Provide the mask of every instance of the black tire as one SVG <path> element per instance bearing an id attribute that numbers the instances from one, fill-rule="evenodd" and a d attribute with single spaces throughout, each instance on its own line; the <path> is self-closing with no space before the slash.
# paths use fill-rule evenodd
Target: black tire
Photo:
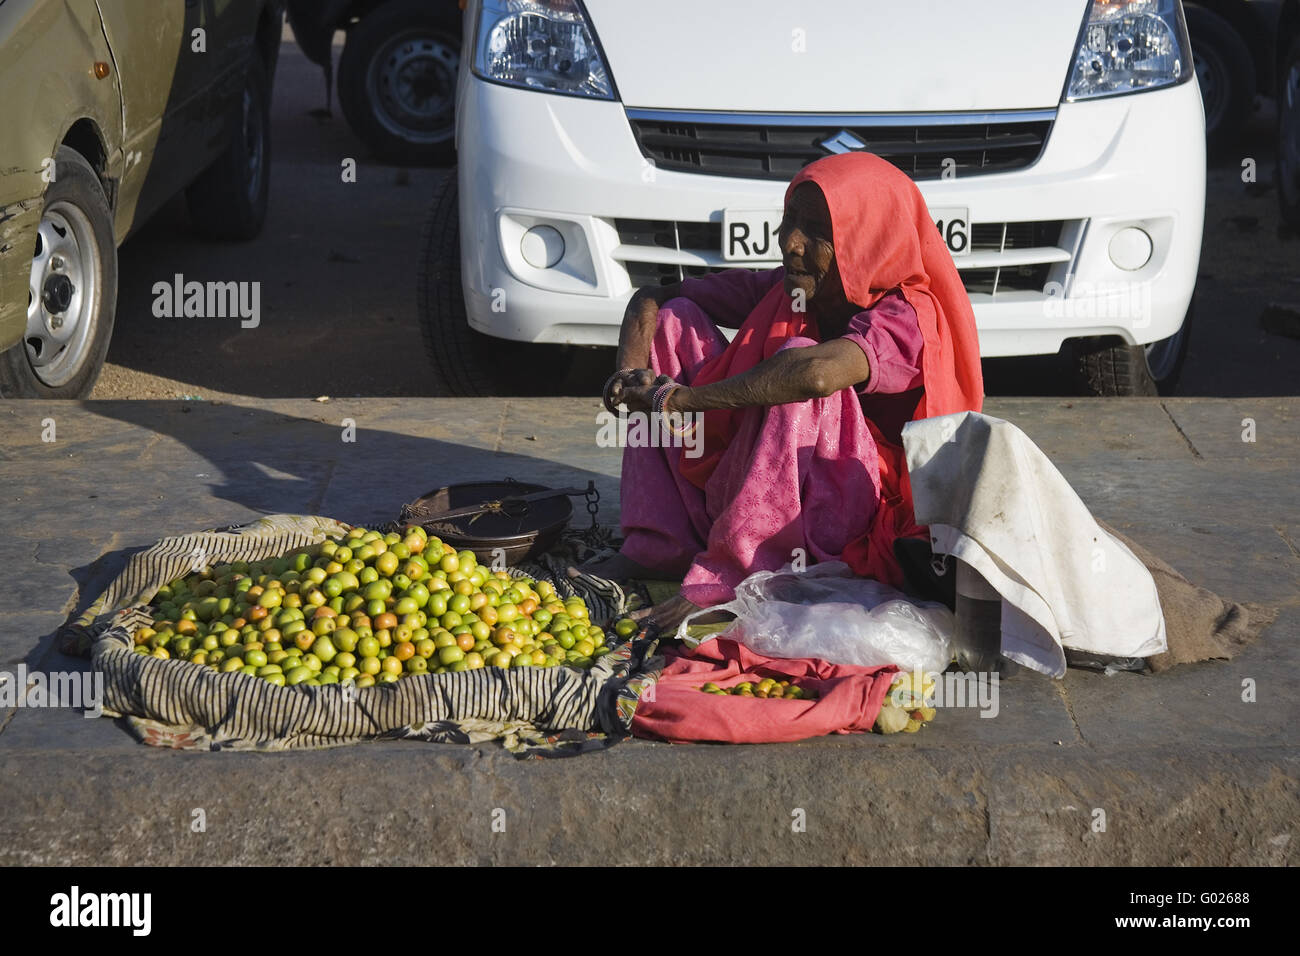
<path id="1" fill-rule="evenodd" d="M 1292 41 L 1281 65 L 1278 99 L 1278 140 L 1277 179 L 1280 215 L 1293 230 L 1300 233 L 1300 35 Z"/>
<path id="2" fill-rule="evenodd" d="M 267 213 L 271 167 L 270 86 L 262 61 L 255 55 L 250 58 L 243 92 L 231 119 L 232 131 L 225 152 L 185 191 L 194 229 L 205 238 L 240 241 L 253 239 L 261 233 Z"/>
<path id="3" fill-rule="evenodd" d="M 1194 305 L 1188 307 L 1182 326 L 1172 337 L 1147 345 L 1118 345 L 1090 340 L 1081 340 L 1075 343 L 1075 353 L 1078 371 L 1085 393 L 1098 396 L 1144 396 L 1171 395 L 1175 393 L 1185 361 L 1191 336 Z"/>
<path id="4" fill-rule="evenodd" d="M 78 292 L 92 297 L 78 318 L 84 325 L 84 336 L 79 330 L 68 343 L 56 349 L 46 339 L 26 333 L 23 340 L 0 355 L 0 398 L 80 399 L 88 397 L 103 367 L 113 330 L 118 284 L 118 265 L 112 215 L 102 184 L 90 164 L 75 150 L 63 145 L 56 153 L 55 178 L 46 189 L 42 219 L 42 235 L 38 237 L 33 266 L 35 270 L 46 249 L 44 233 L 55 228 L 61 237 L 70 233 L 78 248 L 85 251 L 75 272 L 70 266 L 41 268 L 46 278 L 41 285 L 56 296 Z M 50 318 L 58 318 L 60 331 L 66 327 L 67 315 L 55 312 Z M 34 358 L 46 358 L 40 372 L 34 364 Z M 61 287 L 54 290 L 51 280 Z"/>
<path id="5" fill-rule="evenodd" d="M 399 164 L 444 165 L 455 161 L 454 111 L 461 36 L 461 14 L 456 5 L 425 0 L 391 0 L 367 15 L 350 31 L 339 63 L 338 98 L 350 128 L 381 159 Z"/>
<path id="6" fill-rule="evenodd" d="M 436 188 L 422 237 L 418 292 L 418 313 L 427 353 L 437 373 L 436 392 L 441 395 L 477 397 L 481 395 L 555 394 L 573 361 L 573 350 L 551 345 L 540 345 L 483 335 L 470 327 L 464 303 L 461 270 L 457 170 L 453 167 Z"/>
<path id="7" fill-rule="evenodd" d="M 1236 144 L 1243 124 L 1251 115 L 1256 87 L 1254 62 L 1246 42 L 1229 22 L 1206 8 L 1188 4 L 1184 9 L 1192 47 L 1193 63 L 1200 83 L 1206 118 L 1207 149 L 1213 154 L 1220 154 Z"/>

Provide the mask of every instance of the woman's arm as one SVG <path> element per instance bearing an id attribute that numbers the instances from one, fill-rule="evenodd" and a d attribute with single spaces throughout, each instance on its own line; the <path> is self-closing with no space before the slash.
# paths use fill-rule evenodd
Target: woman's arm
<path id="1" fill-rule="evenodd" d="M 668 411 L 695 412 L 716 409 L 733 409 L 754 406 L 771 406 L 827 397 L 845 388 L 859 386 L 870 378 L 871 370 L 866 355 L 856 343 L 842 339 L 835 339 L 813 346 L 784 349 L 746 372 L 713 384 L 694 388 L 683 386 L 674 391 L 669 398 Z M 648 387 L 642 390 L 652 395 L 655 388 Z"/>
<path id="2" fill-rule="evenodd" d="M 677 283 L 666 286 L 639 288 L 629 300 L 621 326 L 616 369 L 649 369 L 651 346 L 657 326 L 657 314 L 662 305 L 670 299 L 681 295 L 681 285 Z"/>
<path id="3" fill-rule="evenodd" d="M 756 305 L 783 276 L 783 269 L 757 271 L 741 269 L 730 269 L 722 272 L 665 286 L 652 286 L 639 288 L 627 305 L 620 335 L 617 369 L 647 368 L 659 309 L 672 298 L 684 297 L 698 304 L 718 327 L 739 328 Z"/>
<path id="4" fill-rule="evenodd" d="M 843 338 L 858 345 L 867 357 L 872 369 L 871 379 L 859 390 L 861 394 L 886 395 L 903 393 L 919 386 L 922 380 L 922 354 L 924 341 L 915 310 L 899 291 L 886 294 L 872 309 L 857 314 L 850 321 Z"/>

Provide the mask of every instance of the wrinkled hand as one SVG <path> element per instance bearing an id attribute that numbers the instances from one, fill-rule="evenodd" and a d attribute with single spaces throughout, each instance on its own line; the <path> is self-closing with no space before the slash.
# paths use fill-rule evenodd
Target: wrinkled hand
<path id="1" fill-rule="evenodd" d="M 674 381 L 670 376 L 664 375 L 655 376 L 650 369 L 637 369 L 620 373 L 609 388 L 609 405 L 617 406 L 620 402 L 626 405 L 631 412 L 650 412 L 654 393 L 659 387 Z"/>
<path id="2" fill-rule="evenodd" d="M 625 400 L 625 394 L 628 389 L 641 387 L 648 385 L 654 381 L 654 372 L 649 369 L 628 369 L 616 373 L 613 379 L 609 384 L 603 399 L 607 410 L 612 413 L 616 413 L 618 405 Z"/>

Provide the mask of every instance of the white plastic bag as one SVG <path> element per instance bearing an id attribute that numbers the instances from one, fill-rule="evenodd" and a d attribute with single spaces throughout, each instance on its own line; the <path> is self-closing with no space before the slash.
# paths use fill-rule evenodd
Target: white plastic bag
<path id="1" fill-rule="evenodd" d="M 689 616 L 679 625 L 676 637 L 693 646 L 699 643 L 686 636 L 691 619 L 715 611 L 730 611 L 738 616 L 727 629 L 711 636 L 733 638 L 763 656 L 787 658 L 815 658 L 838 664 L 865 666 L 895 665 L 907 671 L 942 672 L 950 661 L 950 643 L 956 627 L 953 612 L 942 604 L 915 602 L 894 588 L 874 580 L 856 577 L 843 562 L 826 562 L 798 572 L 788 565 L 778 572 L 763 571 L 752 574 L 737 587 L 735 599 Z"/>

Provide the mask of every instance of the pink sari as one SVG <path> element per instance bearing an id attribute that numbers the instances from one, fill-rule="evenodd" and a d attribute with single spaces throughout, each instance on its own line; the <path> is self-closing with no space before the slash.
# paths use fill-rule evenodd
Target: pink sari
<path id="1" fill-rule="evenodd" d="M 624 454 L 622 505 L 626 556 L 645 565 L 684 575 L 683 597 L 703 607 L 731 599 L 736 585 L 753 571 L 778 569 L 801 555 L 809 563 L 841 558 L 857 573 L 897 585 L 903 577 L 892 548 L 898 537 L 923 536 L 926 530 L 916 525 L 901 444 L 866 417 L 853 389 L 846 388 L 830 397 L 763 408 L 708 411 L 703 417 L 703 455 L 686 459 L 678 448 L 628 448 Z M 901 421 L 981 408 L 983 394 L 978 342 L 971 304 L 951 258 L 914 183 L 894 166 L 869 153 L 850 153 L 815 161 L 796 175 L 786 194 L 807 181 L 820 187 L 831 215 L 836 259 L 847 299 L 868 311 L 897 289 L 913 312 L 922 341 L 918 386 Z M 673 299 L 661 310 L 651 357 L 652 370 L 690 386 L 714 383 L 751 369 L 783 348 L 813 346 L 817 330 L 806 314 L 796 311 L 778 283 L 757 303 L 729 346 L 702 310 L 687 299 Z"/>
<path id="2" fill-rule="evenodd" d="M 755 570 L 776 570 L 801 556 L 806 564 L 840 559 L 846 546 L 869 531 L 881 491 L 876 449 L 855 392 L 846 388 L 829 397 L 766 408 L 747 408 L 737 416 L 739 426 L 701 490 L 682 474 L 684 448 L 629 447 L 624 450 L 622 492 L 623 554 L 642 565 L 684 575 L 683 597 L 702 607 L 730 600 L 738 583 Z M 650 360 L 653 370 L 689 386 L 701 367 L 724 352 L 728 343 L 709 318 L 692 300 L 671 299 L 660 312 Z M 815 345 L 813 338 L 792 337 L 783 348 Z M 779 282 L 768 295 L 783 296 Z"/>

